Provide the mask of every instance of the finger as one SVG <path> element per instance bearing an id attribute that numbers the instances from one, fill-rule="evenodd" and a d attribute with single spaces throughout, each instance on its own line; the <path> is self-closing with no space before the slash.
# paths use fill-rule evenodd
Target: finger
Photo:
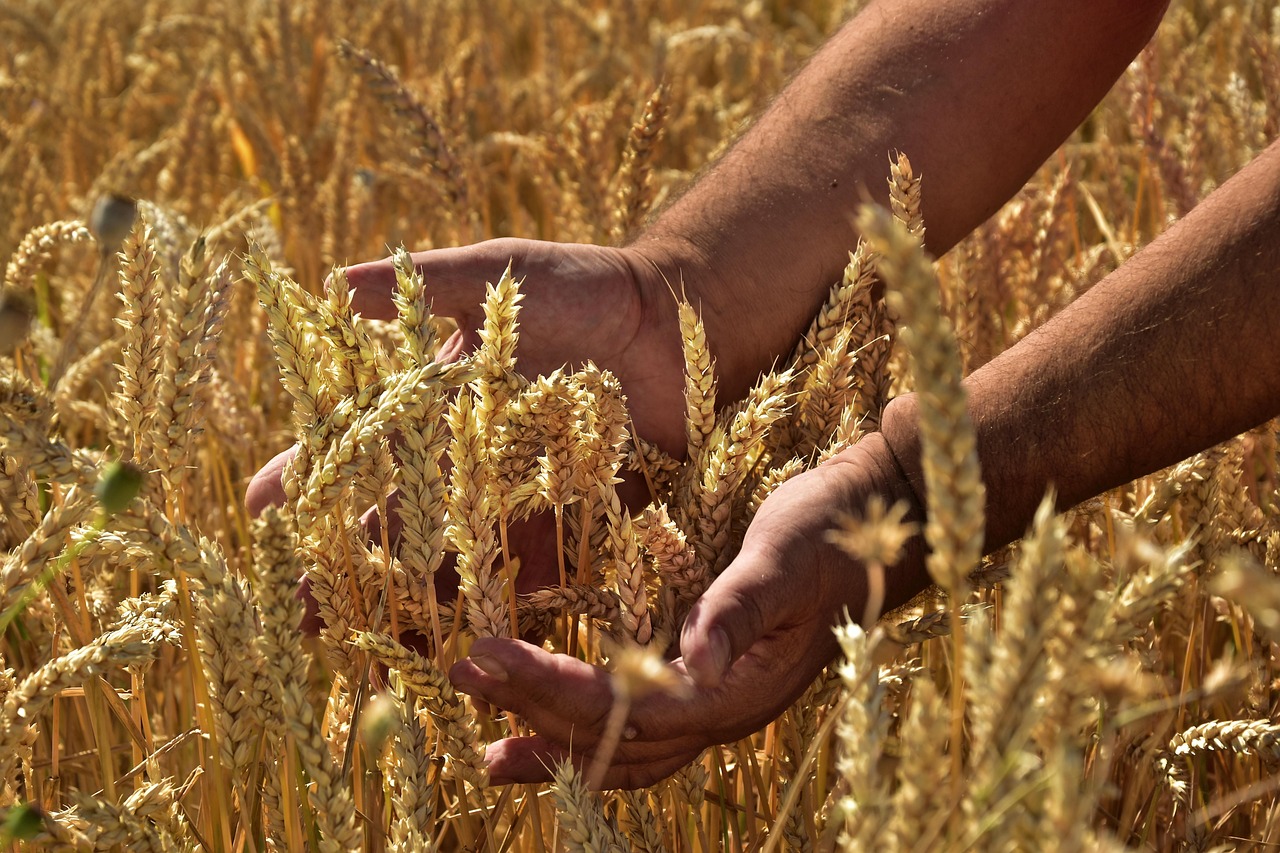
<path id="1" fill-rule="evenodd" d="M 787 618 L 797 604 L 803 585 L 788 581 L 778 567 L 785 565 L 783 556 L 761 547 L 752 548 L 744 544 L 744 550 L 714 582 L 695 604 L 682 629 L 680 648 L 686 670 L 700 688 L 716 688 L 722 684 L 734 662 Z M 794 561 L 798 555 L 790 555 L 786 562 Z"/>
<path id="2" fill-rule="evenodd" d="M 423 275 L 434 313 L 459 319 L 479 317 L 488 281 L 496 281 L 513 257 L 520 252 L 515 240 L 492 240 L 474 245 L 411 253 L 411 258 L 416 268 Z M 352 300 L 353 308 L 363 316 L 385 320 L 395 319 L 396 311 L 391 297 L 397 287 L 393 259 L 386 259 L 354 265 L 345 269 L 348 282 L 353 291 Z"/>
<path id="3" fill-rule="evenodd" d="M 489 745 L 484 755 L 491 783 L 497 785 L 528 783 L 543 783 L 551 780 L 558 766 L 569 760 L 582 773 L 586 772 L 593 757 L 590 752 L 560 745 L 540 736 L 506 738 Z M 698 749 L 676 749 L 669 754 L 637 761 L 615 762 L 607 769 L 599 789 L 631 789 L 647 787 L 666 777 L 695 759 L 702 751 Z"/>
<path id="4" fill-rule="evenodd" d="M 549 782 L 558 765 L 569 759 L 572 751 L 543 737 L 534 736 L 508 738 L 489 744 L 485 751 L 485 763 L 488 769 L 491 784 L 499 785 Z"/>
<path id="5" fill-rule="evenodd" d="M 480 346 L 480 339 L 478 334 L 470 328 L 464 329 L 460 328 L 451 335 L 436 353 L 436 361 L 443 364 L 451 364 L 459 360 L 468 353 L 475 351 Z"/>
<path id="6" fill-rule="evenodd" d="M 556 655 L 519 640 L 483 638 L 473 644 L 468 658 L 454 665 L 448 674 L 458 690 L 522 717 L 538 732 L 557 742 L 594 743 L 602 730 L 613 701 L 609 672 L 565 655 Z"/>
<path id="7" fill-rule="evenodd" d="M 285 466 L 292 460 L 298 449 L 296 445 L 275 456 L 254 475 L 245 491 L 245 506 L 250 515 L 256 517 L 269 506 L 278 506 L 285 502 L 286 497 L 282 482 L 282 477 Z"/>
<path id="8" fill-rule="evenodd" d="M 531 644 L 514 640 L 486 638 L 474 642 L 469 658 L 454 665 L 449 674 L 456 688 L 476 699 L 517 714 L 549 741 L 586 750 L 598 743 L 614 701 L 611 673 L 566 655 L 553 654 Z M 673 750 L 698 752 L 711 742 L 708 735 L 725 710 L 713 697 L 692 690 L 678 694 L 654 692 L 633 704 L 626 724 L 631 736 L 618 747 L 618 760 L 639 761 L 658 753 L 669 755 Z M 689 681 L 680 662 L 671 668 L 686 685 Z"/>

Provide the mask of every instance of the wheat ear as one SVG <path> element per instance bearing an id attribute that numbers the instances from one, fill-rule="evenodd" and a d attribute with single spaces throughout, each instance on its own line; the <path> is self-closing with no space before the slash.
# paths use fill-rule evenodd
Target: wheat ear
<path id="1" fill-rule="evenodd" d="M 281 718 L 271 723 L 275 736 L 296 748 L 300 764 L 313 784 L 308 796 L 321 833 L 320 850 L 326 853 L 356 849 L 360 836 L 351 795 L 322 738 L 313 705 L 306 694 L 310 657 L 300 644 L 302 605 L 293 592 L 301 573 L 297 539 L 292 523 L 270 506 L 254 523 L 254 560 L 258 578 L 253 590 L 261 612 L 263 630 L 259 643 L 275 699 L 281 710 Z"/>

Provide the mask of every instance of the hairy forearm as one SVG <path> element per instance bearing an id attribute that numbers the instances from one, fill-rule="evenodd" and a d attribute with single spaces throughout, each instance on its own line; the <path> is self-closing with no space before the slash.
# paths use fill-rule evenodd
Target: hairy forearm
<path id="1" fill-rule="evenodd" d="M 995 547 L 1021 535 L 1046 487 L 1053 486 L 1065 507 L 1177 461 L 1280 414 L 1280 285 L 1280 143 L 1274 144 L 1167 232 L 1035 332 L 966 379 L 988 499 L 987 546 Z M 891 402 L 884 419 L 884 434 L 919 492 L 919 449 L 914 396 Z"/>
<path id="2" fill-rule="evenodd" d="M 854 238 L 850 222 L 857 205 L 867 199 L 886 201 L 889 152 L 903 150 L 925 180 L 925 216 L 929 249 L 939 255 L 998 209 L 1088 114 L 1150 36 L 1163 12 L 1164 1 L 1068 0 L 878 0 L 851 21 L 821 49 L 738 144 L 697 185 L 660 217 L 635 245 L 639 250 L 676 251 L 677 261 L 716 272 L 712 281 L 692 277 L 689 296 L 699 301 L 710 339 L 717 348 L 726 390 L 739 394 L 761 369 L 794 344 L 844 266 Z"/>

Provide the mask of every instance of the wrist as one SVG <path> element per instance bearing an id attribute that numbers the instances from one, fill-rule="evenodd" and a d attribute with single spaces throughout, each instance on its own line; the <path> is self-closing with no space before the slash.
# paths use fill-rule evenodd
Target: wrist
<path id="1" fill-rule="evenodd" d="M 625 249 L 635 271 L 645 307 L 646 321 L 657 328 L 676 329 L 676 299 L 684 299 L 694 308 L 702 322 L 715 363 L 722 403 L 741 399 L 764 372 L 778 366 L 779 355 L 790 353 L 825 296 L 829 282 L 802 282 L 795 288 L 779 284 L 787 278 L 762 267 L 745 268 L 732 257 L 724 257 L 687 234 L 677 233 L 660 222 Z"/>
<path id="2" fill-rule="evenodd" d="M 678 235 L 646 235 L 620 250 L 631 268 L 642 307 L 642 321 L 648 328 L 671 329 L 676 327 L 676 301 L 682 297 L 697 309 L 708 293 L 714 294 L 722 285 L 715 281 L 715 268 L 706 256 L 690 241 Z"/>
<path id="3" fill-rule="evenodd" d="M 884 445 L 886 464 L 892 465 L 905 485 L 910 490 L 912 502 L 920 509 L 922 516 L 926 509 L 926 498 L 919 440 L 917 402 L 916 395 L 912 393 L 892 398 L 881 414 L 880 430 L 877 434 Z"/>
<path id="4" fill-rule="evenodd" d="M 987 554 L 1017 539 L 1023 534 L 1044 494 L 1045 482 L 1031 473 L 1029 464 L 1010 463 L 1009 442 L 997 440 L 986 427 L 990 425 L 982 416 L 982 404 L 971 396 L 968 406 L 975 426 L 981 476 L 987 490 L 984 537 L 982 552 Z M 918 421 L 918 398 L 914 393 L 892 399 L 884 411 L 880 428 L 886 447 L 912 489 L 923 516 L 928 514 L 927 495 L 924 482 Z M 970 393 L 975 391 L 974 383 L 965 381 Z"/>
<path id="5" fill-rule="evenodd" d="M 931 583 L 925 567 L 926 543 L 923 535 L 925 510 L 916 490 L 897 459 L 893 448 L 882 433 L 876 432 L 868 435 L 853 446 L 832 457 L 822 465 L 836 469 L 846 468 L 857 486 L 854 501 L 845 506 L 845 511 L 860 517 L 866 507 L 860 503 L 875 494 L 889 507 L 902 503 L 908 508 L 901 521 L 916 525 L 916 531 L 903 545 L 901 555 L 897 563 L 886 571 L 882 614 L 901 606 L 911 600 Z"/>
<path id="6" fill-rule="evenodd" d="M 731 308 L 735 300 L 745 300 L 746 293 L 723 274 L 724 267 L 694 241 L 685 236 L 668 232 L 646 233 L 634 243 L 621 249 L 633 272 L 642 308 L 642 323 L 647 333 L 673 342 L 678 351 L 680 346 L 677 313 L 677 300 L 689 302 L 702 322 L 715 363 L 721 403 L 741 398 L 777 355 L 774 351 L 761 358 L 752 353 L 748 343 L 753 337 L 748 319 L 756 312 L 748 303 Z"/>
<path id="7" fill-rule="evenodd" d="M 922 494 L 898 459 L 895 450 L 883 432 L 872 432 L 855 444 L 825 461 L 822 466 L 838 466 L 847 465 L 854 476 L 861 479 L 864 484 L 869 480 L 875 491 L 891 506 L 897 502 L 906 503 L 908 510 L 904 520 L 923 524 L 925 510 Z M 862 506 L 849 507 L 856 514 L 862 512 Z"/>

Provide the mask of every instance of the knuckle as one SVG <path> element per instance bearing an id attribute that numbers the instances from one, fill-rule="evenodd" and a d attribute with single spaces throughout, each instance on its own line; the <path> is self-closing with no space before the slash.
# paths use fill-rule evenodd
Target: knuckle
<path id="1" fill-rule="evenodd" d="M 474 245 L 478 258 L 500 258 L 504 261 L 511 260 L 516 268 L 520 267 L 526 253 L 525 248 L 525 241 L 512 237 L 499 237 Z"/>

